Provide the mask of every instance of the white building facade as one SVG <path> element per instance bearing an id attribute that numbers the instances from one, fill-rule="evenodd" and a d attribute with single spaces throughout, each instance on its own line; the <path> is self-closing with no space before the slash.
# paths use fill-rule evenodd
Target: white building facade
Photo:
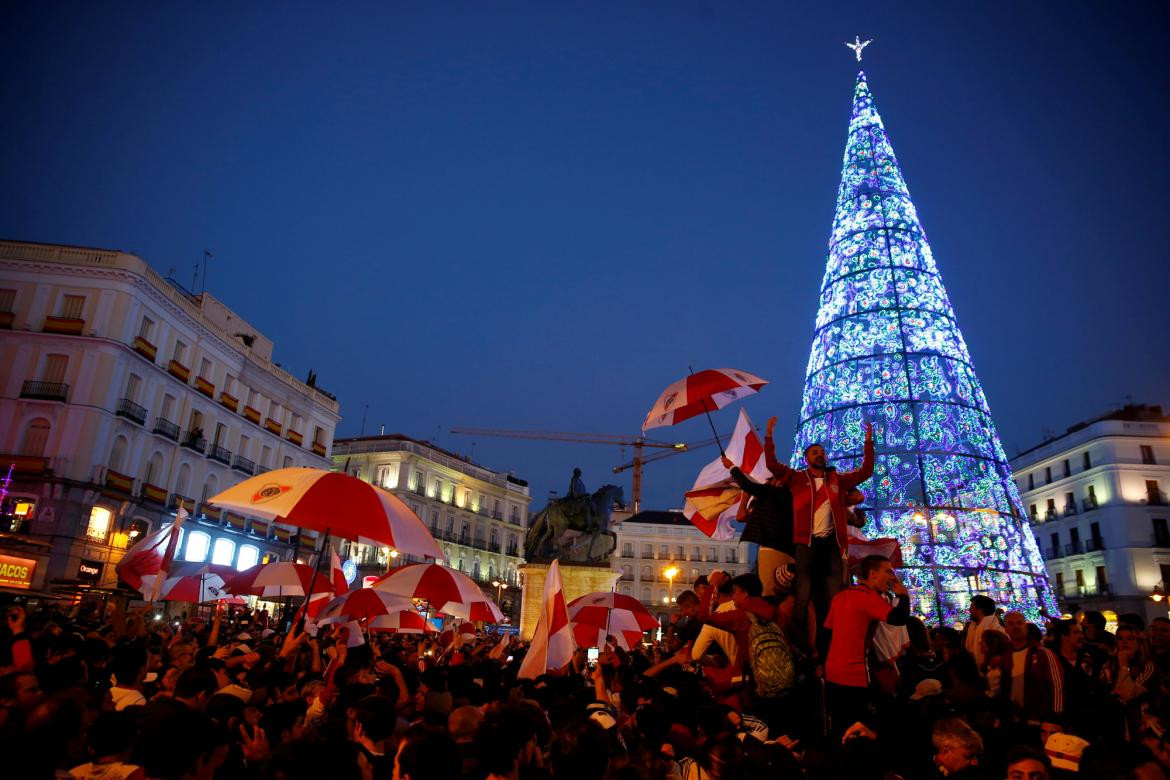
<path id="1" fill-rule="evenodd" d="M 0 428 L 0 471 L 12 474 L 0 504 L 0 527 L 17 539 L 25 538 L 49 544 L 39 561 L 34 587 L 70 580 L 97 588 L 117 587 L 114 565 L 133 541 L 157 525 L 171 521 L 180 505 L 191 513 L 177 558 L 221 563 L 243 569 L 259 561 L 292 557 L 297 530 L 221 511 L 205 503 L 208 497 L 254 474 L 289 466 L 331 467 L 328 453 L 340 408 L 335 398 L 289 375 L 272 361 L 273 343 L 210 294 L 193 295 L 158 275 L 138 256 L 114 250 L 4 241 L 0 243 Z"/>
<path id="2" fill-rule="evenodd" d="M 617 537 L 617 544 L 612 563 L 613 569 L 619 572 L 617 592 L 638 598 L 662 622 L 668 621 L 677 594 L 691 587 L 697 577 L 718 569 L 735 576 L 751 571 L 747 544 L 734 540 L 720 541 L 709 538 L 678 512 L 647 510 L 632 515 L 627 512 L 614 512 L 612 529 Z M 665 572 L 672 568 L 679 570 L 672 582 Z"/>
<path id="3" fill-rule="evenodd" d="M 1010 462 L 1055 591 L 1064 611 L 1073 615 L 1079 610 L 1140 614 L 1147 618 L 1167 615 L 1167 601 L 1150 597 L 1163 595 L 1170 584 L 1170 503 L 1165 492 L 1170 484 L 1170 420 L 1158 406 L 1130 406 L 1072 427 L 1065 433 L 1019 454 Z"/>
<path id="4" fill-rule="evenodd" d="M 444 564 L 465 573 L 478 582 L 513 620 L 518 618 L 520 573 L 531 500 L 527 483 L 507 473 L 495 472 L 429 443 L 398 434 L 336 439 L 332 453 L 334 467 L 385 489 L 402 499 L 423 521 L 444 553 Z M 410 556 L 389 559 L 390 550 L 351 543 L 349 553 L 362 575 L 383 574 L 389 566 L 411 561 Z"/>

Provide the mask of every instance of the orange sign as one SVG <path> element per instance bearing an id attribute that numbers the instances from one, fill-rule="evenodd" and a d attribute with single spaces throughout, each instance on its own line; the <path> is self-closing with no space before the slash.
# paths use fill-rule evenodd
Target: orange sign
<path id="1" fill-rule="evenodd" d="M 252 496 L 251 502 L 254 504 L 262 503 L 276 498 L 291 490 L 291 486 L 281 485 L 270 483 L 265 485 Z"/>
<path id="2" fill-rule="evenodd" d="M 0 586 L 23 589 L 30 589 L 36 565 L 36 560 L 20 558 L 4 555 L 0 555 Z"/>

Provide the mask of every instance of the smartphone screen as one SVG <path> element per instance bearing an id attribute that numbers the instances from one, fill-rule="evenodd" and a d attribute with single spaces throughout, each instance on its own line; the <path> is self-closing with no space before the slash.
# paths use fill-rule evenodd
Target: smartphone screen
<path id="1" fill-rule="evenodd" d="M 598 661 L 600 652 L 598 648 L 594 647 L 588 649 L 587 654 L 587 659 L 590 664 L 594 664 Z"/>

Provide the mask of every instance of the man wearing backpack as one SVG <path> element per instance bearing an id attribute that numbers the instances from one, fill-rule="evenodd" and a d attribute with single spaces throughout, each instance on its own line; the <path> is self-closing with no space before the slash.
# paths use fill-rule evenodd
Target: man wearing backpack
<path id="1" fill-rule="evenodd" d="M 906 588 L 895 575 L 889 559 L 879 555 L 869 555 L 860 561 L 859 584 L 842 590 L 833 600 L 824 624 L 832 633 L 824 673 L 829 701 L 829 710 L 833 716 L 833 733 L 840 734 L 851 725 L 866 718 L 870 703 L 870 675 L 867 663 L 867 655 L 874 623 L 879 621 L 896 626 L 906 625 L 909 617 L 909 598 Z M 892 607 L 884 596 L 890 590 L 898 597 L 898 603 Z"/>

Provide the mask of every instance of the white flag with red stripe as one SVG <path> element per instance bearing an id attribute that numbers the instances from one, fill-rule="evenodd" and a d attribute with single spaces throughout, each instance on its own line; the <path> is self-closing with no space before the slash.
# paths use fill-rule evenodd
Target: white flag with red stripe
<path id="1" fill-rule="evenodd" d="M 548 570 L 543 592 L 542 605 L 536 628 L 527 653 L 518 672 L 518 679 L 534 679 L 550 670 L 562 667 L 570 662 L 576 646 L 569 619 L 558 561 L 554 560 Z"/>
<path id="2" fill-rule="evenodd" d="M 349 589 L 338 553 L 331 549 L 330 578 L 334 591 L 336 595 L 344 595 Z"/>
<path id="3" fill-rule="evenodd" d="M 748 498 L 733 481 L 729 471 L 719 458 L 708 464 L 699 474 L 691 490 L 685 494 L 684 515 L 709 537 L 720 540 L 729 540 L 736 536 L 736 528 L 732 523 L 746 514 L 746 503 Z M 763 455 L 763 444 L 753 428 L 745 411 L 741 409 L 731 438 L 725 450 L 726 457 L 750 478 L 758 482 L 765 482 L 770 476 Z"/>
<path id="4" fill-rule="evenodd" d="M 119 577 L 128 584 L 137 589 L 142 589 L 144 577 L 156 575 L 150 593 L 144 595 L 151 601 L 156 600 L 171 563 L 175 555 L 179 539 L 179 531 L 188 514 L 185 509 L 180 508 L 173 524 L 158 529 L 146 535 L 127 551 L 116 565 L 115 569 Z"/>

